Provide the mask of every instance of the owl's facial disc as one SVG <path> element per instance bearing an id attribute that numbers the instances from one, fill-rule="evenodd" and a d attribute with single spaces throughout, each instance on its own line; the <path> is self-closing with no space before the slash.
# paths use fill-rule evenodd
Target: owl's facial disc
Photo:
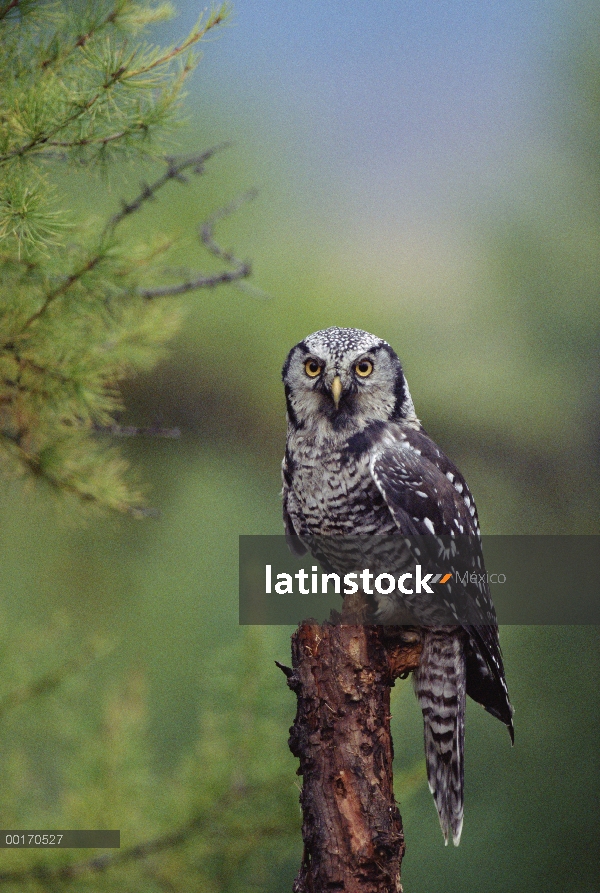
<path id="1" fill-rule="evenodd" d="M 290 351 L 283 369 L 283 374 L 290 422 L 293 426 L 306 427 L 323 423 L 337 430 L 348 428 L 362 428 L 372 422 L 386 419 L 414 417 L 414 412 L 400 363 L 395 353 L 385 341 L 362 330 L 334 328 L 312 334 Z"/>

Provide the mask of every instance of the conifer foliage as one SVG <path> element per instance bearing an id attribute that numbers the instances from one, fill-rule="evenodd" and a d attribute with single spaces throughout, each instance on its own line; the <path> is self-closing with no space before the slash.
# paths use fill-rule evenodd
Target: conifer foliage
<path id="1" fill-rule="evenodd" d="M 124 461 L 97 434 L 114 426 L 116 413 L 121 407 L 118 383 L 129 374 L 151 368 L 176 328 L 180 312 L 175 295 L 247 276 L 250 268 L 219 247 L 212 234 L 216 218 L 202 227 L 202 242 L 227 268 L 214 275 L 191 275 L 184 281 L 155 287 L 171 241 L 163 237 L 133 245 L 132 227 L 122 225 L 164 189 L 202 171 L 214 150 L 187 159 L 167 158 L 160 176 L 127 198 L 107 221 L 83 227 L 68 211 L 55 177 L 73 164 L 97 178 L 97 171 L 137 158 L 160 158 L 160 139 L 177 116 L 185 80 L 197 63 L 199 41 L 225 21 L 229 11 L 224 5 L 204 15 L 186 38 L 173 47 L 156 47 L 147 41 L 145 29 L 172 16 L 171 4 L 112 0 L 55 3 L 44 0 L 5 0 L 0 7 L 0 472 L 21 473 L 90 504 L 136 513 L 144 511 L 142 499 L 126 481 Z"/>

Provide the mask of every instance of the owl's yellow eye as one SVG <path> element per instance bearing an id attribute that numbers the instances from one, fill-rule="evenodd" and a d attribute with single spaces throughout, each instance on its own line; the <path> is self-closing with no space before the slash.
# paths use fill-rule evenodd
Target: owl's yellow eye
<path id="1" fill-rule="evenodd" d="M 308 359 L 305 364 L 305 370 L 307 375 L 312 378 L 315 378 L 321 374 L 322 368 L 317 361 L 313 359 Z"/>
<path id="2" fill-rule="evenodd" d="M 359 377 L 367 378 L 373 371 L 373 363 L 369 360 L 364 359 L 358 362 L 355 366 L 355 371 Z"/>

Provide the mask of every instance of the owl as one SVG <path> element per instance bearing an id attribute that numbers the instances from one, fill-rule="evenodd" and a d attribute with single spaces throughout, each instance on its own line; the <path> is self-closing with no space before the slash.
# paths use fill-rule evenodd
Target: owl
<path id="1" fill-rule="evenodd" d="M 398 356 L 387 342 L 362 330 L 333 327 L 310 335 L 290 350 L 282 371 L 287 407 L 287 443 L 282 467 L 284 525 L 293 549 L 303 552 L 313 540 L 325 537 L 418 537 L 422 540 L 463 536 L 481 542 L 475 502 L 462 474 L 426 433 L 419 421 Z M 514 741 L 511 705 L 506 684 L 495 613 L 484 572 L 475 587 L 469 586 L 460 596 L 471 604 L 482 623 L 466 622 L 462 616 L 450 625 L 423 627 L 420 666 L 414 673 L 414 688 L 423 713 L 427 775 L 446 845 L 450 837 L 458 846 L 463 825 L 464 733 L 466 694 L 505 724 Z M 395 608 L 401 609 L 400 594 L 375 596 L 373 622 L 393 622 Z M 414 595 L 410 608 L 418 615 L 427 616 L 432 598 L 426 594 Z M 485 571 L 479 549 L 479 569 Z"/>

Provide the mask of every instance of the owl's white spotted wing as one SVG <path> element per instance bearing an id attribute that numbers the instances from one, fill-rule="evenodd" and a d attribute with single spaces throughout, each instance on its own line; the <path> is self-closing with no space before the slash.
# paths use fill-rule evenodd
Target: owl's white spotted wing
<path id="1" fill-rule="evenodd" d="M 456 467 L 423 431 L 401 429 L 392 424 L 388 426 L 372 447 L 370 465 L 371 474 L 400 532 L 407 536 L 469 536 L 471 568 L 479 578 L 477 583 L 468 582 L 459 592 L 454 586 L 453 601 L 459 606 L 467 600 L 469 617 L 474 619 L 473 623 L 461 623 L 469 639 L 466 655 L 467 693 L 508 726 L 512 738 L 512 709 L 509 703 L 498 636 L 496 616 L 487 581 L 481 578 L 485 573 L 477 516 L 473 498 L 464 479 Z"/>
<path id="2" fill-rule="evenodd" d="M 479 529 L 474 501 L 460 472 L 438 447 L 421 431 L 390 425 L 372 451 L 370 466 L 371 473 L 399 529 L 406 534 L 451 536 L 466 535 L 479 536 Z"/>

